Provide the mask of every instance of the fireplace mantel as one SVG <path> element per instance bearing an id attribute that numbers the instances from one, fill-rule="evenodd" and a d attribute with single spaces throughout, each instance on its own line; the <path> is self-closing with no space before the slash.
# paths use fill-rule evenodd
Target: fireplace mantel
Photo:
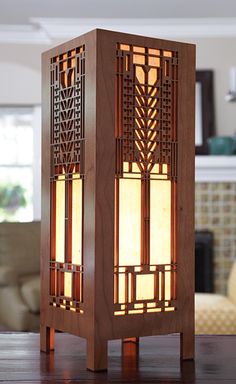
<path id="1" fill-rule="evenodd" d="M 196 156 L 195 161 L 195 181 L 198 182 L 236 182 L 236 156 Z"/>

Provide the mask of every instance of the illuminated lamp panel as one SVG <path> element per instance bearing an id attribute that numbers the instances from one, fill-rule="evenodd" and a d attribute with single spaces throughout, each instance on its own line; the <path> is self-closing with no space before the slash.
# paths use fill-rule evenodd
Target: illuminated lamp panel
<path id="1" fill-rule="evenodd" d="M 177 106 L 178 56 L 177 52 L 152 48 L 121 44 L 117 44 L 116 71 L 116 166 L 115 189 L 115 245 L 114 268 L 114 314 L 118 316 L 134 314 L 153 313 L 175 311 L 177 307 L 176 284 L 177 262 L 175 252 L 175 237 L 174 228 L 175 222 L 177 174 Z"/>
<path id="2" fill-rule="evenodd" d="M 83 227 L 83 190 L 84 168 L 84 100 L 85 78 L 85 53 L 84 46 L 66 52 L 51 59 L 50 75 L 51 79 L 51 107 L 52 111 L 51 130 L 51 232 L 52 236 L 50 266 L 50 305 L 79 313 L 83 313 Z"/>

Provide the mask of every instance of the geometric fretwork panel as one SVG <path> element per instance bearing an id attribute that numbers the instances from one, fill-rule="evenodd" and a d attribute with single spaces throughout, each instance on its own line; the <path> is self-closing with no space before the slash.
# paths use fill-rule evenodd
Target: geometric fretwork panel
<path id="1" fill-rule="evenodd" d="M 177 309 L 176 300 L 176 263 L 174 225 L 175 219 L 178 145 L 177 126 L 178 52 L 124 44 L 117 44 L 116 62 L 116 156 L 115 205 L 115 250 L 114 273 L 114 311 L 115 315 L 155 312 L 172 311 Z"/>
<path id="2" fill-rule="evenodd" d="M 60 168 L 63 168 L 64 172 L 68 174 L 72 173 L 73 167 L 76 163 L 78 173 L 79 172 L 82 176 L 83 172 L 84 136 L 84 108 L 85 74 L 85 56 L 84 47 L 80 47 L 55 57 L 51 61 L 51 84 L 52 108 L 53 112 L 52 119 L 52 142 L 51 140 L 52 149 L 51 153 L 52 157 L 52 176 L 54 176 L 58 169 L 60 174 Z"/>
<path id="3" fill-rule="evenodd" d="M 176 270 L 176 265 L 152 265 L 148 267 L 133 266 L 121 267 L 115 267 L 115 300 L 116 306 L 115 304 L 116 315 L 132 314 L 139 313 L 164 312 L 162 311 L 174 311 L 176 306 L 176 294 L 175 290 Z M 123 290 L 119 289 L 119 284 L 125 287 Z M 143 287 L 144 283 L 146 286 L 146 291 L 144 292 Z"/>
<path id="4" fill-rule="evenodd" d="M 50 304 L 60 308 L 83 313 L 83 217 L 84 161 L 84 113 L 85 91 L 85 46 L 80 46 L 52 58 L 50 70 L 51 104 L 51 191 L 51 254 L 49 266 L 50 270 Z"/>
<path id="5" fill-rule="evenodd" d="M 123 162 L 136 163 L 143 176 L 148 176 L 153 171 L 154 174 L 162 174 L 161 170 L 157 172 L 154 168 L 157 163 L 160 167 L 165 163 L 168 168 L 168 178 L 174 180 L 177 176 L 177 171 L 176 167 L 177 161 L 177 84 L 178 55 L 177 52 L 141 47 L 137 47 L 130 45 L 118 44 L 117 53 L 117 96 L 118 100 L 116 136 L 117 142 L 117 166 L 116 170 L 117 176 L 122 176 L 123 167 L 122 166 Z"/>

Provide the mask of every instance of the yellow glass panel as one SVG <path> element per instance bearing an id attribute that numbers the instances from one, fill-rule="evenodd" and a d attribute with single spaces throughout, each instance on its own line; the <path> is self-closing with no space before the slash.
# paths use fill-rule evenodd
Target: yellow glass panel
<path id="1" fill-rule="evenodd" d="M 73 296 L 72 295 L 72 273 L 68 272 L 65 272 L 64 275 L 64 296 L 69 297 Z"/>
<path id="2" fill-rule="evenodd" d="M 162 275 L 163 274 L 159 273 L 159 299 L 160 301 L 163 300 L 162 293 Z"/>
<path id="3" fill-rule="evenodd" d="M 145 82 L 145 74 L 142 67 L 138 66 L 136 66 L 136 76 L 140 84 L 144 84 Z"/>
<path id="4" fill-rule="evenodd" d="M 152 179 L 159 180 L 166 180 L 169 178 L 167 177 L 169 176 L 165 175 L 162 174 L 158 175 L 155 174 L 151 176 Z"/>
<path id="5" fill-rule="evenodd" d="M 130 310 L 129 309 L 128 314 L 136 314 L 143 313 L 143 310 Z"/>
<path id="6" fill-rule="evenodd" d="M 130 66 L 129 63 L 129 58 L 127 55 L 125 58 L 125 70 L 128 71 Z"/>
<path id="7" fill-rule="evenodd" d="M 119 274 L 119 284 L 118 301 L 120 303 L 124 303 L 125 301 L 125 274 Z"/>
<path id="8" fill-rule="evenodd" d="M 163 173 L 167 173 L 168 172 L 168 168 L 167 164 L 163 164 L 162 167 L 162 171 Z"/>
<path id="9" fill-rule="evenodd" d="M 123 170 L 124 172 L 128 172 L 129 170 L 129 163 L 128 162 L 124 162 L 123 165 Z"/>
<path id="10" fill-rule="evenodd" d="M 150 253 L 150 264 L 169 264 L 171 261 L 171 193 L 171 182 L 168 180 L 151 180 L 150 185 Z"/>
<path id="11" fill-rule="evenodd" d="M 150 308 L 152 309 L 147 309 L 147 312 L 161 312 L 161 309 L 159 308 Z"/>
<path id="12" fill-rule="evenodd" d="M 145 56 L 141 55 L 138 55 L 134 54 L 133 57 L 133 63 L 135 64 L 139 64 L 144 65 L 145 63 Z"/>
<path id="13" fill-rule="evenodd" d="M 170 300 L 171 298 L 170 292 L 171 290 L 171 276 L 170 272 L 165 272 L 165 300 Z"/>
<path id="14" fill-rule="evenodd" d="M 169 307 L 165 308 L 165 311 L 174 311 L 175 309 L 175 307 Z"/>
<path id="15" fill-rule="evenodd" d="M 133 163 L 132 166 L 132 171 L 136 173 L 136 172 L 139 173 L 140 173 L 140 170 L 137 164 L 138 163 Z"/>
<path id="16" fill-rule="evenodd" d="M 117 316 L 121 315 L 125 315 L 125 311 L 116 311 L 113 313 Z"/>
<path id="17" fill-rule="evenodd" d="M 123 50 L 129 51 L 130 50 L 130 46 L 129 45 L 121 44 L 120 45 L 120 49 Z"/>
<path id="18" fill-rule="evenodd" d="M 134 46 L 133 49 L 134 52 L 145 53 L 145 48 L 143 47 Z"/>
<path id="19" fill-rule="evenodd" d="M 128 290 L 129 288 L 128 293 L 129 293 L 128 297 L 129 295 L 128 300 L 130 302 L 132 302 L 132 275 L 133 274 L 129 273 L 128 284 Z"/>
<path id="20" fill-rule="evenodd" d="M 151 174 L 154 173 L 159 173 L 159 164 L 155 164 L 153 168 L 152 169 Z"/>
<path id="21" fill-rule="evenodd" d="M 154 85 L 157 80 L 157 70 L 155 68 L 151 68 L 148 73 L 148 84 L 150 85 Z"/>
<path id="22" fill-rule="evenodd" d="M 119 186 L 119 266 L 134 265 L 140 265 L 141 243 L 140 237 L 141 229 L 141 181 L 139 180 L 120 179 Z"/>
<path id="23" fill-rule="evenodd" d="M 151 66 L 160 67 L 160 58 L 155 57 L 151 56 L 150 56 L 148 60 L 148 64 Z"/>
<path id="24" fill-rule="evenodd" d="M 75 174 L 72 181 L 72 262 L 73 264 L 82 265 L 82 179 L 78 179 L 79 175 Z"/>
<path id="25" fill-rule="evenodd" d="M 160 50 L 154 49 L 149 48 L 148 52 L 150 53 L 148 54 L 155 55 L 159 56 L 160 54 Z"/>
<path id="26" fill-rule="evenodd" d="M 65 176 L 61 174 L 56 182 L 56 236 L 55 247 L 56 257 L 56 261 L 60 262 L 64 262 L 65 239 Z"/>
<path id="27" fill-rule="evenodd" d="M 165 57 L 172 57 L 172 52 L 170 51 L 164 51 L 163 54 Z"/>
<path id="28" fill-rule="evenodd" d="M 150 274 L 145 274 L 143 275 L 137 275 L 136 278 L 136 300 L 144 300 L 153 299 L 154 297 L 154 275 Z"/>

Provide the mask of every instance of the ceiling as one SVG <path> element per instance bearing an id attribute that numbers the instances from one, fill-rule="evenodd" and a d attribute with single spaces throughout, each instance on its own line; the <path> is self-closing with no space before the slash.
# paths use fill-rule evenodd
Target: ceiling
<path id="1" fill-rule="evenodd" d="M 0 43 L 29 44 L 50 44 L 78 36 L 95 28 L 101 28 L 151 36 L 157 36 L 165 38 L 179 37 L 236 37 L 236 0 L 108 0 L 0 0 Z"/>
<path id="2" fill-rule="evenodd" d="M 29 24 L 32 17 L 43 18 L 130 18 L 193 18 L 236 17 L 236 0 L 140 0 L 121 0 L 117 1 L 111 0 L 0 0 L 0 24 Z"/>

